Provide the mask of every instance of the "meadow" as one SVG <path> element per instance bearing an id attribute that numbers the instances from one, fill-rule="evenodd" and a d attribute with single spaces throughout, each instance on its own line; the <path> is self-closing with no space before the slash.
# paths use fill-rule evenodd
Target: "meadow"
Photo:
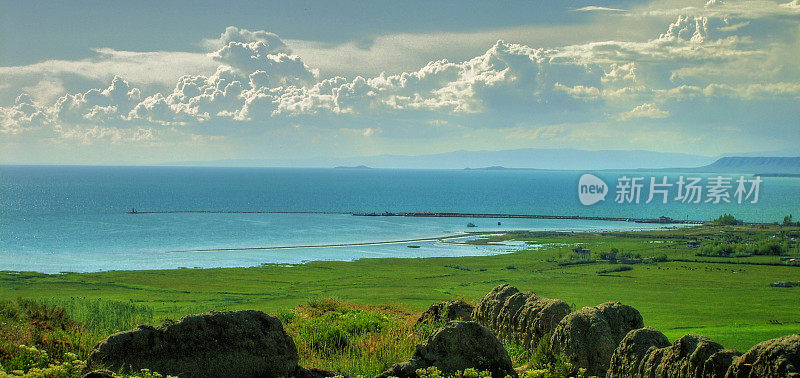
<path id="1" fill-rule="evenodd" d="M 67 352 L 83 359 L 94 344 L 108 334 L 143 323 L 157 324 L 189 314 L 217 310 L 257 309 L 279 316 L 298 345 L 302 365 L 340 370 L 350 374 L 372 375 L 412 355 L 414 346 L 432 331 L 413 326 L 417 315 L 433 303 L 459 298 L 475 304 L 492 288 L 505 282 L 541 296 L 563 299 L 574 308 L 616 300 L 640 310 L 646 325 L 659 329 L 672 340 L 688 333 L 703 333 L 727 347 L 745 351 L 760 341 L 800 332 L 800 287 L 770 287 L 774 281 L 800 282 L 800 268 L 780 260 L 785 256 L 799 256 L 797 239 L 800 227 L 771 225 L 704 226 L 653 231 L 590 233 L 518 232 L 478 239 L 478 243 L 512 239 L 528 242 L 531 247 L 514 253 L 479 257 L 411 259 L 366 259 L 349 262 L 314 262 L 297 265 L 268 265 L 252 268 L 198 269 L 48 274 L 28 272 L 0 272 L 0 362 L 4 367 L 19 366 L 20 343 L 49 351 L 50 363 L 64 362 L 55 357 Z M 738 249 L 776 243 L 784 256 L 757 253 L 726 256 L 707 256 L 699 252 L 704 246 L 733 245 Z M 530 363 L 530 351 L 517 351 L 512 344 L 507 347 L 518 365 Z M 699 240 L 701 248 L 688 248 L 686 241 Z M 572 250 L 578 246 L 591 250 L 579 255 Z"/>

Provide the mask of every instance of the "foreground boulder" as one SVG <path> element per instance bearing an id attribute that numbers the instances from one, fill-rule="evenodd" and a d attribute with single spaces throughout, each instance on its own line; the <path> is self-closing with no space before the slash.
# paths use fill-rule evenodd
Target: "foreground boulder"
<path id="1" fill-rule="evenodd" d="M 510 285 L 505 284 L 496 287 L 484 297 L 475 309 L 473 316 L 476 321 L 493 331 L 502 339 L 515 340 L 527 348 L 535 347 L 539 339 L 545 335 L 552 332 L 561 319 L 571 311 L 568 304 L 561 300 L 540 297 L 531 292 L 522 292 Z"/>
<path id="2" fill-rule="evenodd" d="M 557 325 L 551 337 L 551 348 L 557 353 L 562 353 L 570 363 L 577 367 L 587 369 L 587 375 L 604 376 L 609 367 L 611 358 L 620 341 L 632 330 L 643 327 L 643 319 L 639 312 L 632 307 L 616 302 L 608 302 L 594 307 L 585 307 L 564 317 Z"/>
<path id="3" fill-rule="evenodd" d="M 741 353 L 735 350 L 728 349 L 724 349 L 713 354 L 704 362 L 704 377 L 725 377 L 727 371 L 732 364 L 741 354 Z"/>
<path id="4" fill-rule="evenodd" d="M 379 378 L 392 377 L 417 377 L 416 370 L 431 367 L 436 367 L 445 375 L 472 368 L 482 371 L 490 371 L 493 377 L 516 376 L 510 358 L 500 342 L 489 330 L 475 322 L 465 322 L 457 321 L 450 323 L 434 332 L 426 341 L 418 345 L 412 358 L 408 361 L 396 365 L 378 376 Z"/>
<path id="5" fill-rule="evenodd" d="M 545 298 L 532 295 L 527 300 L 520 309 L 515 318 L 515 326 L 511 336 L 525 347 L 531 349 L 535 348 L 539 340 L 548 334 L 552 333 L 561 320 L 571 312 L 571 308 L 564 300 Z"/>
<path id="6" fill-rule="evenodd" d="M 734 358 L 740 354 L 736 351 L 724 349 L 721 345 L 707 337 L 699 335 L 686 335 L 680 338 L 670 345 L 666 337 L 659 331 L 649 328 L 643 328 L 629 332 L 621 342 L 613 355 L 607 377 L 669 377 L 688 378 L 692 377 L 723 378 Z"/>
<path id="7" fill-rule="evenodd" d="M 796 378 L 800 377 L 800 333 L 762 342 L 752 348 L 739 358 L 735 360 L 728 370 L 726 377 L 731 378 L 772 377 L 791 377 Z"/>
<path id="8" fill-rule="evenodd" d="M 157 327 L 145 326 L 112 335 L 99 343 L 90 354 L 87 363 L 87 371 L 103 367 L 115 371 L 136 372 L 144 368 L 163 374 L 197 377 L 235 376 L 240 377 L 290 377 L 302 372 L 298 365 L 298 354 L 293 340 L 287 335 L 278 319 L 259 311 L 237 311 L 233 312 L 215 312 L 184 317 L 178 322 Z"/>
<path id="9" fill-rule="evenodd" d="M 668 339 L 663 333 L 651 328 L 647 327 L 630 331 L 621 341 L 611 358 L 609 368 L 606 375 L 607 378 L 628 377 L 632 377 L 641 376 L 642 369 L 641 364 L 654 350 L 671 346 Z"/>
<path id="10" fill-rule="evenodd" d="M 507 284 L 503 284 L 492 289 L 477 305 L 473 313 L 473 317 L 475 321 L 493 331 L 497 332 L 498 328 L 497 320 L 500 312 L 504 306 L 508 298 L 515 294 L 519 293 L 519 289 Z"/>
<path id="11" fill-rule="evenodd" d="M 710 377 L 723 378 L 729 366 L 722 366 L 718 363 L 709 365 L 709 371 L 705 371 L 706 363 L 716 354 L 724 351 L 723 355 L 733 356 L 739 353 L 732 351 L 725 351 L 723 347 L 706 336 L 690 334 L 681 337 L 670 346 L 653 351 L 642 364 L 643 376 L 676 377 Z M 730 364 L 732 358 L 728 358 L 726 363 Z"/>
<path id="12" fill-rule="evenodd" d="M 474 307 L 468 303 L 462 300 L 456 300 L 452 301 L 449 301 L 437 303 L 430 306 L 420 317 L 416 323 L 425 323 L 446 322 L 459 320 L 462 321 L 472 321 L 473 319 L 472 312 L 473 314 Z"/>

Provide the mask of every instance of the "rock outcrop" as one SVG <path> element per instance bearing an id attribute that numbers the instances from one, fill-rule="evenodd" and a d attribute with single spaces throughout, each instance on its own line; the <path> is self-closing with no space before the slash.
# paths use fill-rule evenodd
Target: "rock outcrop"
<path id="1" fill-rule="evenodd" d="M 435 367 L 446 375 L 472 368 L 482 371 L 490 371 L 493 377 L 516 376 L 510 358 L 500 342 L 488 329 L 475 322 L 454 321 L 434 332 L 426 341 L 418 345 L 412 358 L 408 361 L 398 364 L 381 374 L 378 378 L 393 377 L 417 377 L 416 370 L 431 367 Z"/>
<path id="2" fill-rule="evenodd" d="M 507 284 L 496 287 L 484 297 L 475 309 L 473 315 L 476 321 L 490 329 L 502 339 L 514 340 L 521 343 L 525 348 L 534 348 L 539 339 L 545 335 L 552 332 L 561 319 L 571 312 L 569 305 L 561 300 L 540 297 L 531 292 L 521 292 L 516 288 Z"/>
<path id="3" fill-rule="evenodd" d="M 800 334 L 795 334 L 762 342 L 756 345 L 739 358 L 733 361 L 725 377 L 732 378 L 773 377 L 789 377 L 796 378 L 800 377 Z"/>
<path id="4" fill-rule="evenodd" d="M 115 371 L 136 372 L 145 368 L 163 374 L 197 377 L 235 376 L 240 377 L 288 377 L 303 374 L 307 371 L 298 367 L 298 354 L 293 340 L 287 335 L 278 319 L 259 311 L 236 311 L 232 312 L 215 312 L 184 317 L 178 322 L 157 327 L 145 326 L 112 335 L 99 343 L 89 355 L 86 372 L 102 367 Z"/>
<path id="5" fill-rule="evenodd" d="M 461 300 L 455 300 L 453 301 L 449 301 L 437 303 L 430 306 L 420 317 L 416 323 L 430 323 L 456 321 L 456 320 L 465 321 L 472 321 L 474 307 L 468 303 Z"/>
<path id="6" fill-rule="evenodd" d="M 620 341 L 632 330 L 643 327 L 643 319 L 639 312 L 632 307 L 616 302 L 607 302 L 595 307 L 585 307 L 564 317 L 554 329 L 551 339 L 551 348 L 558 353 L 562 353 L 573 366 L 587 369 L 587 374 L 601 376 L 605 375 L 609 367 L 611 358 Z"/>
<path id="7" fill-rule="evenodd" d="M 720 378 L 724 377 L 733 360 L 740 354 L 736 351 L 724 349 L 721 345 L 707 337 L 699 335 L 685 335 L 671 344 L 661 332 L 651 328 L 644 328 L 630 331 L 620 343 L 613 355 L 606 377 L 633 377 Z"/>

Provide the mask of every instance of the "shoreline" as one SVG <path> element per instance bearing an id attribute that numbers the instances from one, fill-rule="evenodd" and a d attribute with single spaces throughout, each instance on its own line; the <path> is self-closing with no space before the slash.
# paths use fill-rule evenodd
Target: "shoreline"
<path id="1" fill-rule="evenodd" d="M 400 244 L 416 242 L 433 241 L 437 241 L 483 235 L 488 234 L 505 233 L 510 231 L 496 232 L 490 232 L 481 232 L 469 233 L 458 235 L 449 235 L 437 237 L 433 237 L 413 239 L 367 242 L 345 243 L 314 245 L 278 246 L 254 247 L 226 248 L 193 249 L 183 250 L 166 251 L 166 253 L 201 252 L 236 251 L 257 250 L 272 250 L 291 249 L 314 248 L 328 248 L 345 247 L 360 246 L 381 245 Z"/>
<path id="2" fill-rule="evenodd" d="M 611 233 L 620 232 L 621 230 L 604 229 L 600 230 L 568 230 L 564 229 L 550 230 L 502 230 L 465 232 L 458 234 L 422 238 L 367 242 L 341 243 L 314 245 L 280 246 L 204 248 L 181 250 L 162 251 L 163 254 L 200 252 L 224 252 L 247 251 L 282 250 L 324 248 L 336 248 L 401 244 L 420 242 L 441 242 L 456 246 L 479 246 L 483 244 L 457 243 L 456 239 L 489 237 L 517 232 L 524 232 L 548 234 L 555 233 L 564 236 L 577 236 L 598 233 Z M 3 269 L 0 273 L 9 274 L 31 273 L 49 275 L 78 274 L 92 274 L 108 272 L 121 272 L 174 271 L 190 269 L 197 270 L 226 269 L 249 269 L 272 265 L 288 265 L 295 266 L 321 262 L 352 262 L 364 260 L 397 259 L 408 259 L 425 260 L 445 258 L 469 258 L 519 252 L 518 250 L 501 253 L 493 253 L 486 255 L 468 255 L 426 256 L 365 257 L 334 259 L 318 259 L 304 260 L 300 262 L 264 262 L 257 265 L 215 266 L 178 266 L 159 268 L 129 269 L 104 269 L 84 271 L 80 270 L 50 271 Z M 662 227 L 658 227 L 624 230 L 624 232 L 641 232 L 664 231 L 698 227 L 696 225 L 670 226 L 666 225 Z"/>
<path id="3" fill-rule="evenodd" d="M 649 326 L 662 330 L 671 340 L 688 333 L 703 334 L 728 347 L 747 350 L 757 342 L 799 331 L 795 300 L 799 288 L 778 288 L 769 285 L 774 281 L 796 281 L 799 267 L 768 264 L 780 260 L 774 256 L 708 258 L 696 256 L 697 249 L 686 248 L 685 240 L 704 238 L 708 243 L 724 242 L 723 232 L 763 241 L 780 232 L 800 233 L 800 227 L 783 227 L 775 225 L 765 229 L 752 226 L 705 226 L 635 232 L 536 232 L 509 236 L 514 240 L 534 240 L 544 248 L 494 255 L 409 259 L 382 257 L 345 261 L 314 261 L 296 264 L 268 264 L 246 268 L 191 268 L 114 270 L 49 274 L 5 271 L 1 273 L 0 298 L 28 298 L 68 303 L 79 298 L 86 303 L 115 301 L 147 306 L 160 318 L 176 319 L 187 314 L 218 310 L 254 309 L 274 313 L 283 313 L 315 299 L 331 297 L 359 304 L 375 305 L 392 304 L 403 308 L 422 311 L 431 304 L 454 298 L 478 299 L 498 284 L 507 283 L 518 287 L 535 288 L 538 295 L 565 300 L 576 307 L 591 306 L 608 301 L 619 301 L 637 308 L 647 320 Z M 667 260 L 650 263 L 628 263 L 633 269 L 607 274 L 601 271 L 621 266 L 606 261 L 561 266 L 559 262 L 572 260 L 570 255 L 576 244 L 600 254 L 615 248 L 643 258 L 657 258 L 666 254 Z M 769 312 L 741 311 L 742 297 L 754 308 L 770 308 Z"/>
<path id="4" fill-rule="evenodd" d="M 461 234 L 409 239 L 363 242 L 341 243 L 310 245 L 274 246 L 240 247 L 203 248 L 193 249 L 164 251 L 163 253 L 209 252 L 237 251 L 260 250 L 281 250 L 315 248 L 331 248 L 380 245 L 403 244 L 417 242 L 442 241 L 464 238 L 506 234 L 519 231 L 538 232 L 577 233 L 614 232 L 635 232 L 661 230 L 669 229 L 671 225 L 691 225 L 698 226 L 703 224 L 685 223 L 673 223 L 661 223 L 664 227 L 623 230 L 567 230 L 563 229 L 543 230 L 522 230 L 518 229 L 486 231 L 465 232 Z M 639 223 L 649 223 L 647 222 L 636 222 Z M 591 220 L 600 220 L 598 219 L 588 219 Z M 431 257 L 421 257 L 424 258 L 433 258 Z"/>

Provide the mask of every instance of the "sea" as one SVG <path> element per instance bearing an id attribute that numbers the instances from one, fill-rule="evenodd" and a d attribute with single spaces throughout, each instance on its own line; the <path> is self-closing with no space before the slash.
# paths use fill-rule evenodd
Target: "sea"
<path id="1" fill-rule="evenodd" d="M 761 177 L 757 203 L 752 195 L 741 203 L 734 196 L 737 179 L 752 180 L 753 175 L 684 173 L 677 171 L 632 171 L 446 170 L 167 167 L 35 166 L 0 166 L 0 270 L 51 273 L 120 270 L 234 267 L 247 267 L 268 264 L 295 264 L 320 260 L 348 260 L 385 257 L 412 258 L 485 255 L 510 252 L 528 246 L 518 243 L 475 245 L 463 243 L 469 232 L 500 232 L 510 230 L 602 231 L 609 230 L 636 230 L 687 226 L 623 221 L 571 219 L 451 218 L 384 216 L 359 216 L 352 213 L 442 212 L 640 218 L 668 217 L 678 220 L 709 220 L 727 212 L 747 222 L 777 222 L 790 213 L 800 218 L 800 179 L 791 177 Z M 724 176 L 731 178 L 728 201 L 688 203 L 678 200 L 677 183 L 681 176 L 702 177 L 701 185 L 709 185 L 711 177 Z M 579 201 L 579 179 L 588 172 L 608 183 L 606 198 L 588 207 Z M 638 202 L 615 200 L 615 188 L 621 178 L 640 177 L 644 187 Z M 671 185 L 667 196 L 659 195 L 647 204 L 651 176 L 662 182 L 664 176 Z"/>

